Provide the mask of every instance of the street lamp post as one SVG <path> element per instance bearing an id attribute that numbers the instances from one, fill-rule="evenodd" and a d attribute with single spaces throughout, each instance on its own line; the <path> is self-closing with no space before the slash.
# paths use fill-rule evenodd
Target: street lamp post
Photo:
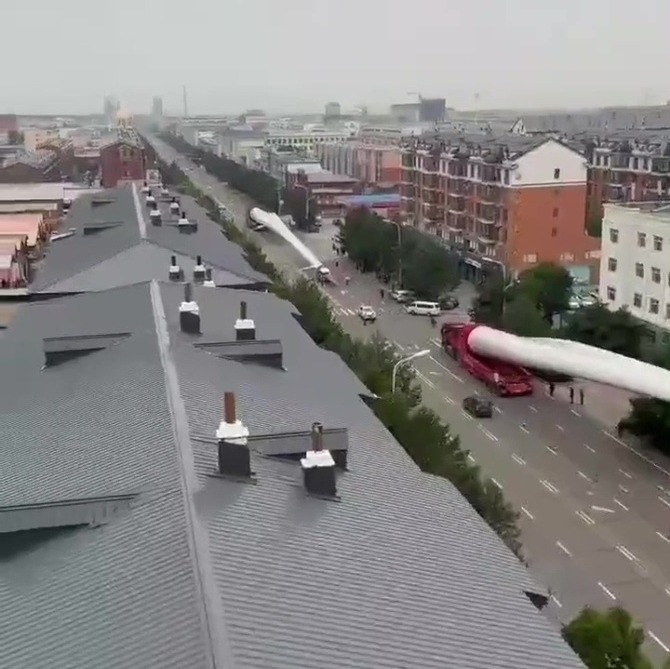
<path id="1" fill-rule="evenodd" d="M 398 250 L 398 287 L 402 289 L 402 232 L 401 234 L 402 226 L 398 221 L 394 221 L 390 219 L 387 219 L 389 223 L 395 226 L 397 230 Z"/>
<path id="2" fill-rule="evenodd" d="M 392 388 L 391 388 L 393 395 L 395 392 L 397 371 L 400 366 L 417 358 L 423 357 L 430 354 L 430 349 L 425 349 L 420 351 L 416 352 L 397 361 L 394 366 L 392 372 Z"/>
<path id="3" fill-rule="evenodd" d="M 310 212 L 309 195 L 309 191 L 308 187 L 303 184 L 295 183 L 294 188 L 300 189 L 304 190 L 305 194 L 305 220 L 308 221 Z"/>

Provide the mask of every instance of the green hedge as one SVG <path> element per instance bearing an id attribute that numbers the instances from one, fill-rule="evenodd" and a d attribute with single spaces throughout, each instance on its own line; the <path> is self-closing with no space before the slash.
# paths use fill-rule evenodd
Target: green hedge
<path id="1" fill-rule="evenodd" d="M 367 342 L 348 336 L 334 317 L 329 302 L 315 283 L 303 278 L 291 282 L 283 277 L 247 233 L 221 217 L 216 202 L 206 194 L 198 191 L 197 200 L 208 212 L 211 219 L 220 224 L 226 237 L 243 248 L 250 265 L 273 280 L 273 292 L 291 302 L 302 315 L 302 325 L 317 344 L 338 354 L 372 393 L 371 407 L 376 415 L 424 472 L 443 477 L 451 481 L 480 515 L 496 532 L 516 555 L 522 558 L 522 548 L 517 524 L 518 514 L 505 500 L 499 488 L 481 476 L 479 468 L 468 461 L 468 451 L 462 448 L 459 440 L 432 410 L 420 405 L 421 393 L 410 366 L 399 368 L 395 394 L 391 393 L 392 368 L 399 357 L 398 350 L 380 337 Z M 156 159 L 167 183 L 178 185 L 188 181 L 187 176 L 175 165 L 162 164 Z"/>

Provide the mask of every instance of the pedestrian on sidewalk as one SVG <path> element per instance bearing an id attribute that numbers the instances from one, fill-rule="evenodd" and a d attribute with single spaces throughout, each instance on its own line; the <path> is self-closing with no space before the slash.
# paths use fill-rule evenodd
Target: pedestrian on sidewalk
<path id="1" fill-rule="evenodd" d="M 579 392 L 579 400 L 580 405 L 584 405 L 584 389 L 580 387 Z"/>
<path id="2" fill-rule="evenodd" d="M 339 266 L 339 262 L 337 259 L 335 262 L 335 267 L 338 268 Z"/>
<path id="3" fill-rule="evenodd" d="M 550 382 L 549 385 L 549 396 L 553 398 L 554 396 L 555 388 L 555 384 L 552 382 Z"/>
<path id="4" fill-rule="evenodd" d="M 384 299 L 384 290 L 382 287 L 380 290 L 380 295 L 382 302 Z"/>
<path id="5" fill-rule="evenodd" d="M 574 387 L 572 386 L 570 386 L 569 391 L 569 399 L 571 404 L 575 403 L 574 402 L 574 393 L 575 395 Z"/>
<path id="6" fill-rule="evenodd" d="M 350 277 L 348 276 L 346 277 L 345 278 L 345 285 L 347 285 L 348 286 L 350 282 Z"/>

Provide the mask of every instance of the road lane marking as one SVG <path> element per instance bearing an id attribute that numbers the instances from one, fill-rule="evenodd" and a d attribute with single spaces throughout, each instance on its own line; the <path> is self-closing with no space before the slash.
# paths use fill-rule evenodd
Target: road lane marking
<path id="1" fill-rule="evenodd" d="M 412 367 L 413 370 L 419 379 L 422 381 L 432 389 L 435 389 L 435 384 L 431 380 L 427 378 L 424 374 L 414 367 Z"/>
<path id="2" fill-rule="evenodd" d="M 621 554 L 629 560 L 635 562 L 639 562 L 639 559 L 628 549 L 623 545 L 617 545 L 616 548 Z"/>
<path id="3" fill-rule="evenodd" d="M 605 592 L 605 594 L 613 600 L 616 601 L 616 597 L 612 592 L 612 591 L 607 588 L 602 582 L 598 582 L 598 586 Z"/>
<path id="4" fill-rule="evenodd" d="M 614 502 L 624 510 L 629 512 L 629 508 L 620 501 L 618 499 L 614 498 Z"/>
<path id="5" fill-rule="evenodd" d="M 467 458 L 470 462 L 475 463 L 475 459 L 469 452 L 467 455 Z"/>
<path id="6" fill-rule="evenodd" d="M 471 421 L 473 420 L 473 417 L 468 413 L 465 410 L 461 410 L 462 415 L 463 415 L 466 420 Z"/>
<path id="7" fill-rule="evenodd" d="M 429 355 L 428 358 L 449 374 L 453 378 L 460 382 L 460 383 L 464 383 L 463 379 L 459 376 L 454 373 L 449 369 L 437 360 L 431 355 Z"/>
<path id="8" fill-rule="evenodd" d="M 537 408 L 532 405 L 529 405 L 529 409 L 535 413 L 539 412 L 538 411 Z"/>
<path id="9" fill-rule="evenodd" d="M 555 455 L 557 454 L 557 450 L 553 447 L 546 445 L 545 447 L 551 454 Z"/>
<path id="10" fill-rule="evenodd" d="M 658 499 L 665 505 L 669 507 L 670 507 L 670 501 L 669 501 L 664 498 L 660 496 L 658 496 Z"/>
<path id="11" fill-rule="evenodd" d="M 455 405 L 455 401 L 451 398 L 449 396 L 445 395 L 444 397 L 445 401 L 451 405 Z"/>
<path id="12" fill-rule="evenodd" d="M 604 513 L 615 513 L 615 510 L 606 507 L 598 506 L 591 506 L 592 510 Z"/>
<path id="13" fill-rule="evenodd" d="M 584 444 L 585 448 L 591 452 L 591 453 L 595 453 L 596 451 L 590 445 L 586 444 Z"/>
<path id="14" fill-rule="evenodd" d="M 633 477 L 631 474 L 624 470 L 620 468 L 619 467 L 619 472 L 629 479 L 632 479 Z"/>
<path id="15" fill-rule="evenodd" d="M 490 480 L 498 489 L 502 490 L 503 488 L 503 487 L 495 478 L 491 478 Z"/>
<path id="16" fill-rule="evenodd" d="M 626 494 L 630 493 L 629 492 L 629 489 L 628 489 L 622 485 L 618 485 L 619 490 L 623 493 Z"/>
<path id="17" fill-rule="evenodd" d="M 659 638 L 655 633 L 647 629 L 647 632 L 648 636 L 656 642 L 666 653 L 670 653 L 670 648 L 662 641 Z"/>
<path id="18" fill-rule="evenodd" d="M 404 346 L 396 341 L 394 341 L 393 344 L 402 351 L 403 349 L 404 351 Z"/>
<path id="19" fill-rule="evenodd" d="M 556 425 L 556 426 L 559 430 L 563 432 L 565 431 L 564 429 L 561 425 L 557 424 Z"/>
<path id="20" fill-rule="evenodd" d="M 666 595 L 667 593 L 669 597 L 670 595 L 670 587 L 666 588 L 665 589 Z"/>
<path id="21" fill-rule="evenodd" d="M 575 409 L 571 409 L 571 413 L 578 417 L 581 417 L 581 414 L 577 411 Z"/>
<path id="22" fill-rule="evenodd" d="M 584 473 L 581 471 L 577 471 L 578 475 L 585 480 L 590 483 L 593 483 L 589 476 L 588 476 Z"/>
<path id="23" fill-rule="evenodd" d="M 583 511 L 579 510 L 575 512 L 587 525 L 594 525 L 595 521 L 587 514 Z"/>
<path id="24" fill-rule="evenodd" d="M 520 506 L 521 510 L 530 520 L 534 520 L 534 517 L 532 513 L 527 509 L 523 506 Z"/>
<path id="25" fill-rule="evenodd" d="M 670 472 L 636 449 L 620 439 L 603 428 L 602 432 L 617 443 L 636 455 L 650 465 L 670 478 Z"/>
<path id="26" fill-rule="evenodd" d="M 431 338 L 429 341 L 432 344 L 439 348 L 441 348 L 441 343 L 436 339 Z"/>
<path id="27" fill-rule="evenodd" d="M 492 441 L 497 442 L 498 438 L 492 433 L 488 430 L 482 426 L 480 424 L 480 428 L 483 433 Z"/>
<path id="28" fill-rule="evenodd" d="M 501 407 L 495 406 L 494 408 L 496 412 L 500 413 L 501 414 L 503 413 L 502 409 L 499 408 Z"/>
<path id="29" fill-rule="evenodd" d="M 670 538 L 659 531 L 656 531 L 656 534 L 665 542 L 669 544 L 670 544 Z"/>
<path id="30" fill-rule="evenodd" d="M 524 465 L 526 465 L 526 461 L 521 457 L 514 453 L 513 455 L 512 453 L 512 459 L 513 457 L 514 461 L 523 466 Z"/>
<path id="31" fill-rule="evenodd" d="M 541 484 L 548 490 L 554 494 L 558 494 L 560 492 L 559 491 L 553 484 L 546 480 L 540 480 Z"/>
<path id="32" fill-rule="evenodd" d="M 524 424 L 520 424 L 519 426 L 521 430 L 527 434 L 529 434 L 529 430 L 527 428 Z"/>
<path id="33" fill-rule="evenodd" d="M 560 601 L 552 594 L 550 597 L 551 600 L 560 608 L 562 608 L 562 605 Z"/>
<path id="34" fill-rule="evenodd" d="M 568 550 L 564 544 L 559 541 L 556 541 L 556 544 L 567 556 L 572 557 L 572 553 Z"/>

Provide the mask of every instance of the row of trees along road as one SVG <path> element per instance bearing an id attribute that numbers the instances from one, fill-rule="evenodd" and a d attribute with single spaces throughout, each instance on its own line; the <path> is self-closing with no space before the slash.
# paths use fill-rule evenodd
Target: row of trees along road
<path id="1" fill-rule="evenodd" d="M 645 327 L 625 309 L 612 311 L 599 302 L 570 312 L 569 303 L 572 292 L 572 279 L 568 271 L 558 265 L 543 263 L 523 273 L 517 282 L 505 285 L 499 276 L 492 277 L 480 286 L 472 314 L 474 320 L 524 336 L 547 337 L 559 337 L 584 343 L 670 369 L 670 346 L 659 349 L 647 344 Z M 642 439 L 662 452 L 670 454 L 670 403 L 653 398 L 641 397 L 631 399 L 631 412 L 620 421 L 618 428 Z"/>
<path id="2" fill-rule="evenodd" d="M 421 391 L 410 368 L 400 366 L 396 383 L 396 393 L 390 393 L 392 369 L 399 358 L 397 350 L 381 337 L 365 342 L 348 336 L 333 317 L 328 302 L 313 282 L 302 279 L 292 282 L 286 280 L 268 260 L 258 245 L 233 223 L 221 217 L 216 203 L 207 195 L 198 190 L 176 164 L 167 165 L 160 160 L 150 145 L 146 144 L 149 161 L 158 165 L 166 183 L 194 196 L 208 212 L 211 219 L 219 223 L 228 238 L 242 247 L 250 264 L 273 280 L 273 290 L 279 296 L 292 302 L 301 314 L 301 323 L 317 345 L 337 353 L 371 391 L 370 406 L 377 416 L 423 471 L 446 478 L 452 482 L 479 514 L 521 559 L 522 553 L 517 524 L 518 516 L 504 499 L 499 489 L 488 480 L 482 478 L 481 471 L 467 460 L 467 453 L 458 439 L 435 413 L 420 404 Z M 631 669 L 647 669 L 651 666 L 641 652 L 643 631 L 633 625 L 630 615 L 621 609 L 599 612 L 586 608 L 562 631 L 565 639 L 590 669 L 609 669 L 615 667 Z"/>
<path id="3" fill-rule="evenodd" d="M 261 170 L 251 169 L 233 160 L 218 156 L 213 153 L 191 145 L 182 138 L 172 133 L 163 133 L 158 136 L 180 153 L 188 157 L 222 182 L 227 183 L 235 189 L 246 194 L 263 209 L 280 214 L 291 214 L 299 229 L 307 229 L 314 225 L 316 208 L 306 201 L 305 189 L 288 189 L 283 187 L 269 174 Z"/>

